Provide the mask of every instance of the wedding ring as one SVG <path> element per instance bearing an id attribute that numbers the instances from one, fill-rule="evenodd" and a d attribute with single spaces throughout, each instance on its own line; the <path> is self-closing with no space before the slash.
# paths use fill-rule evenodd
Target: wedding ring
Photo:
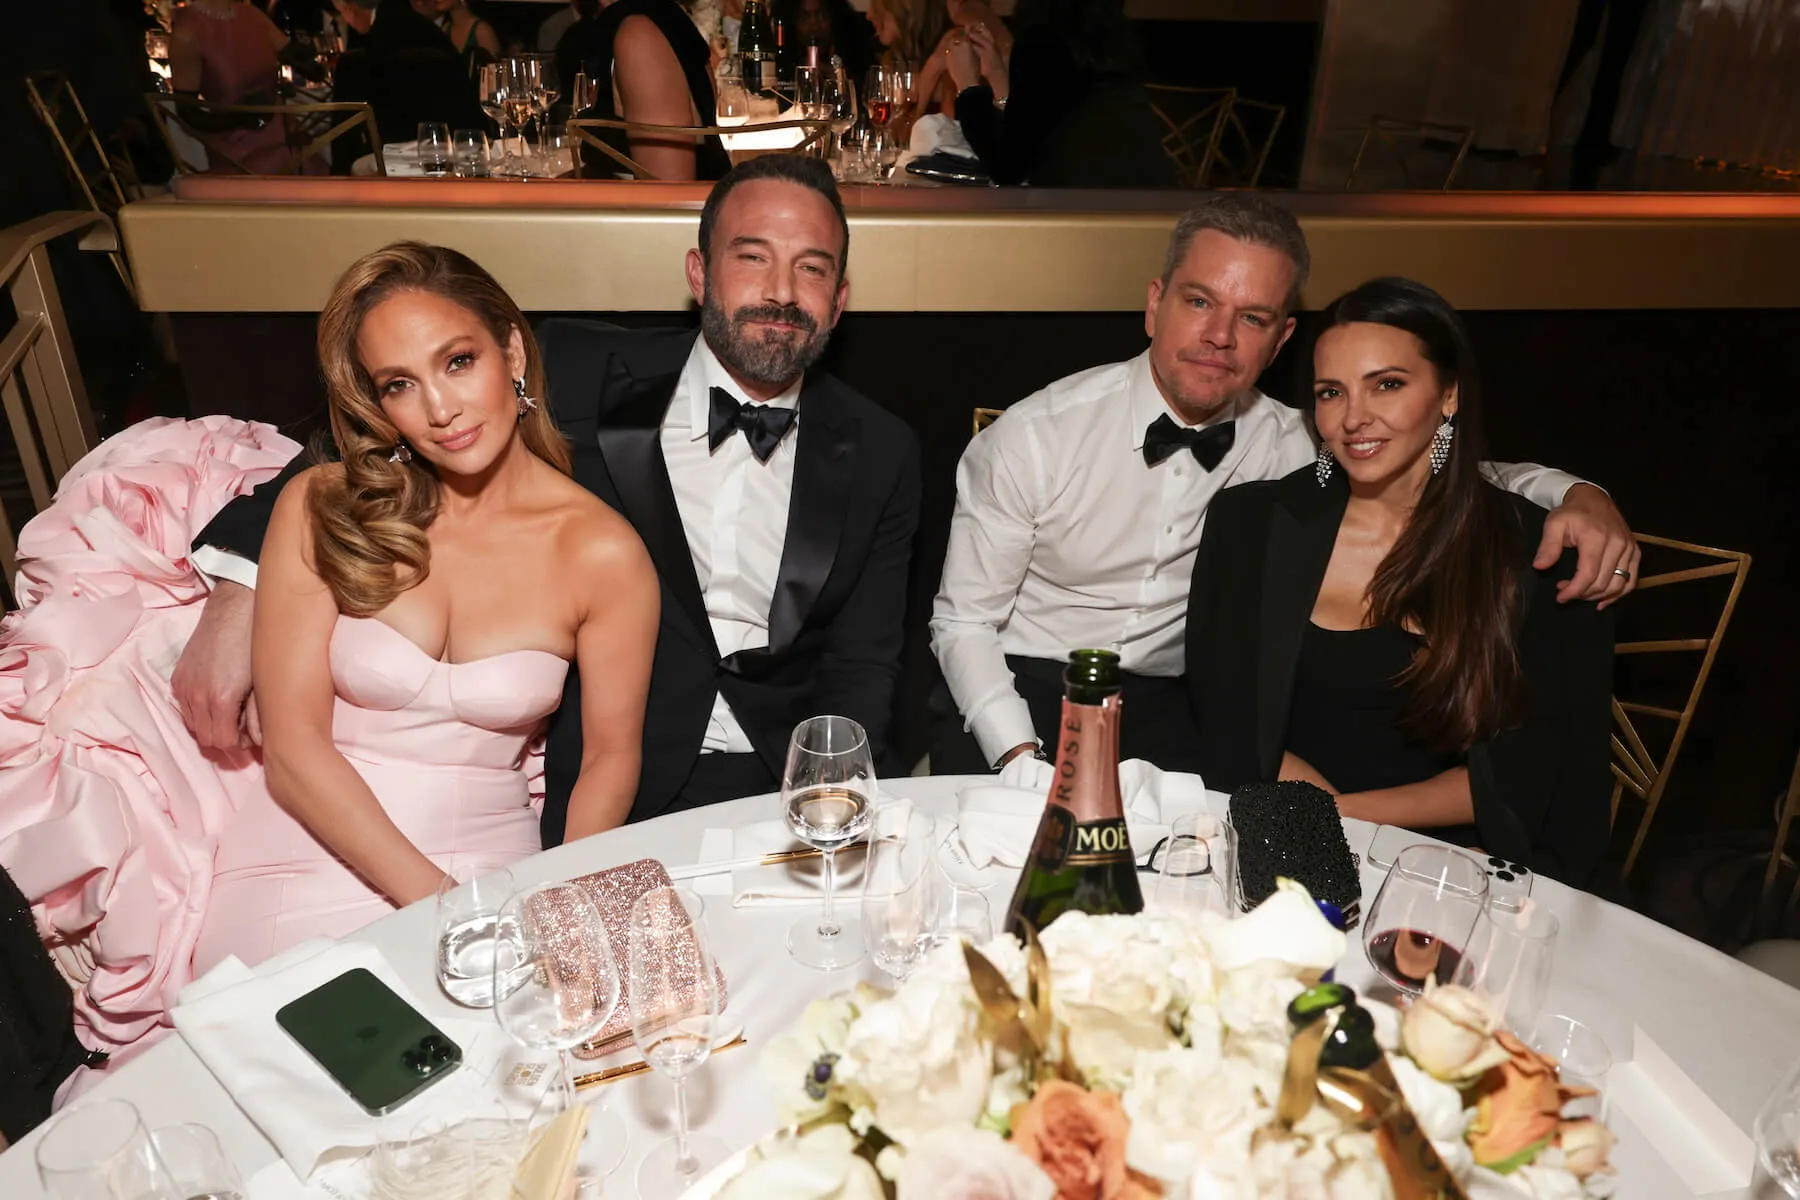
<path id="1" fill-rule="evenodd" d="M 1631 577 L 1631 572 L 1619 568 L 1615 568 L 1612 573 L 1616 576 L 1629 580 Z"/>

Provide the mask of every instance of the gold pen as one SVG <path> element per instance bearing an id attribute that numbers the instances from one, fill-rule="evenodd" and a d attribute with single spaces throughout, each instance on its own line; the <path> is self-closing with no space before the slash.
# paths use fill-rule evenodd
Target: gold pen
<path id="1" fill-rule="evenodd" d="M 577 1090 L 608 1083 L 635 1076 L 653 1069 L 646 1061 L 633 1062 L 578 1076 L 573 1081 L 572 1086 Z M 711 1053 L 715 1055 L 747 1043 L 745 1037 L 740 1033 L 736 1038 L 713 1048 Z"/>
<path id="2" fill-rule="evenodd" d="M 732 860 L 723 860 L 669 868 L 670 880 L 679 882 L 689 879 L 779 865 L 821 857 L 822 852 L 816 848 L 805 847 L 770 853 L 756 857 Z M 866 842 L 858 840 L 838 849 L 838 855 L 850 854 L 866 848 Z"/>

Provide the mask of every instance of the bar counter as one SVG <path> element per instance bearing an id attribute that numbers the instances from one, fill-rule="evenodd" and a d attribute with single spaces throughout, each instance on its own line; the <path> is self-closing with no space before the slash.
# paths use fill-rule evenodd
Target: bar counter
<path id="1" fill-rule="evenodd" d="M 336 274 L 357 255 L 401 237 L 456 245 L 493 271 L 527 311 L 674 312 L 691 303 L 678 265 L 693 236 L 708 185 L 578 180 L 490 181 L 189 176 L 179 179 L 173 196 L 126 206 L 120 223 L 146 310 L 168 312 L 317 312 Z M 1315 261 L 1306 300 L 1314 307 L 1375 274 L 1403 274 L 1428 282 L 1465 310 L 1800 308 L 1800 196 L 1763 194 L 1269 193 L 1301 217 Z M 1125 312 L 1140 310 L 1173 223 L 1195 194 L 848 186 L 843 193 L 853 228 L 851 310 L 864 313 Z"/>

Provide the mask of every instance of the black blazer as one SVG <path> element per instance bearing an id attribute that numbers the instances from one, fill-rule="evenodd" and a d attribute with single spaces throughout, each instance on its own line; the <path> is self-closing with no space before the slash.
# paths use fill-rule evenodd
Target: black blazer
<path id="1" fill-rule="evenodd" d="M 770 647 L 718 656 L 657 435 L 697 334 L 678 330 L 629 331 L 595 322 L 554 319 L 539 329 L 552 408 L 572 446 L 574 477 L 629 520 L 645 543 L 660 574 L 662 612 L 646 714 L 641 775 L 631 820 L 645 819 L 666 812 L 699 756 L 715 693 L 723 692 L 759 757 L 779 778 L 792 728 L 807 716 L 830 713 L 853 717 L 867 730 L 879 767 L 883 762 L 900 664 L 909 563 L 921 498 L 917 439 L 907 424 L 826 373 L 809 375 L 802 392 L 794 482 L 785 547 L 770 612 Z M 561 842 L 568 799 L 580 767 L 579 673 L 570 669 L 563 704 L 551 723 L 546 754 L 545 846 Z M 306 464 L 298 460 L 279 476 L 227 506 L 195 539 L 255 560 L 279 489 Z"/>
<path id="2" fill-rule="evenodd" d="M 1310 465 L 1280 480 L 1240 485 L 1222 492 L 1210 505 L 1195 566 L 1186 635 L 1189 692 L 1200 732 L 1199 767 L 1209 787 L 1227 791 L 1278 776 L 1301 641 L 1333 549 L 1349 493 L 1341 473 L 1321 489 Z M 1543 527 L 1544 511 L 1517 496 L 1507 495 L 1520 524 L 1518 574 L 1524 603 L 1519 652 L 1529 693 L 1525 724 L 1470 748 L 1468 763 L 1475 818 L 1484 849 L 1579 886 L 1590 878 L 1606 848 L 1609 834 L 1609 745 L 1613 644 L 1613 616 L 1587 603 L 1557 604 L 1554 586 L 1573 572 L 1573 552 L 1553 571 L 1537 572 L 1529 565 Z"/>

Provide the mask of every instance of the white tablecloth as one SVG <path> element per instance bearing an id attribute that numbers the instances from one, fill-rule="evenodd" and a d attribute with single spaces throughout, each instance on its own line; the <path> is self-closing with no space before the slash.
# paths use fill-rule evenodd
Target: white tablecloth
<path id="1" fill-rule="evenodd" d="M 1800 992 L 1628 910 L 1541 878 L 1532 894 L 1559 916 L 1561 930 L 1549 1008 L 1589 1022 L 1605 1036 L 1618 1061 L 1628 1060 L 1636 1023 L 1746 1132 L 1766 1093 L 1800 1053 Z M 761 1047 L 798 1017 L 807 1001 L 862 979 L 886 982 L 870 963 L 827 976 L 798 967 L 787 955 L 784 933 L 797 914 L 793 908 L 736 910 L 721 896 L 708 898 L 706 925 L 729 984 L 731 1010 L 744 1018 L 749 1045 L 710 1061 L 689 1086 L 694 1125 L 736 1147 L 772 1130 L 776 1119 L 757 1064 Z M 89 1093 L 133 1100 L 153 1126 L 197 1120 L 211 1127 L 247 1178 L 275 1159 L 275 1152 L 179 1037 L 173 1035 Z M 544 853 L 512 868 L 520 884 L 556 880 L 648 856 L 675 865 L 697 862 L 702 831 L 778 817 L 773 797 L 756 797 L 634 825 Z M 378 946 L 415 994 L 425 998 L 429 1016 L 468 1015 L 441 995 L 434 978 L 433 905 L 427 901 L 382 919 L 352 936 Z M 608 1195 L 629 1197 L 637 1161 L 671 1130 L 672 1093 L 660 1076 L 648 1074 L 605 1088 L 610 1105 L 626 1117 L 634 1141 L 625 1165 L 611 1180 Z M 1621 1197 L 1648 1200 L 1691 1195 L 1643 1136 L 1616 1114 Z M 31 1154 L 42 1128 L 0 1157 L 0 1198 L 26 1200 L 43 1196 Z M 884 792 L 912 800 L 928 813 L 953 813 L 960 777 L 885 780 Z M 1359 988 L 1375 979 L 1355 935 L 1339 977 Z M 1353 850 L 1366 851 L 1375 827 L 1352 820 L 1346 827 Z M 1011 892 L 1009 878 L 987 891 L 999 923 Z M 1382 872 L 1364 864 L 1365 912 Z M 1763 1181 L 1746 1195 L 1778 1195 Z"/>

